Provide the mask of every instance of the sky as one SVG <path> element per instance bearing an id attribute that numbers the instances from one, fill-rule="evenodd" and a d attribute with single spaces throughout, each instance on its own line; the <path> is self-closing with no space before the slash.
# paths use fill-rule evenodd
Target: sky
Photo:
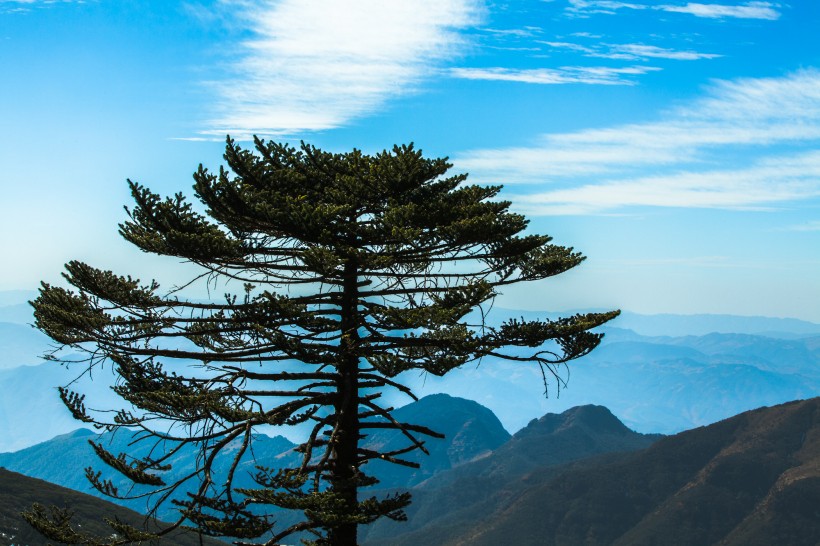
<path id="1" fill-rule="evenodd" d="M 501 195 L 531 220 L 530 232 L 552 234 L 556 243 L 574 247 L 589 257 L 581 266 L 554 279 L 507 289 L 497 303 L 506 308 L 557 311 L 593 308 L 619 308 L 642 313 L 719 313 L 791 317 L 820 322 L 820 13 L 820 1 L 705 1 L 523 0 L 509 3 L 473 0 L 264 0 L 0 0 L 0 290 L 34 289 L 43 281 L 57 283 L 64 263 L 74 258 L 123 274 L 168 281 L 186 270 L 130 248 L 116 233 L 129 201 L 126 178 L 166 195 L 191 192 L 191 175 L 200 163 L 218 170 L 227 134 L 248 145 L 252 135 L 297 144 L 301 140 L 328 150 L 377 152 L 410 141 L 430 156 L 449 156 L 455 172 L 469 172 L 472 183 L 505 185 Z"/>

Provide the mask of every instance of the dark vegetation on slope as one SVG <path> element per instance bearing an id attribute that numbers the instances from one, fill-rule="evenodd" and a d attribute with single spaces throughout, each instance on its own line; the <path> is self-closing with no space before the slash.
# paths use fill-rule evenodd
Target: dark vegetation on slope
<path id="1" fill-rule="evenodd" d="M 561 414 L 550 414 L 533 421 L 504 444 L 487 456 L 455 467 L 442 473 L 412 489 L 414 502 L 407 510 L 410 519 L 407 523 L 379 522 L 367 529 L 365 542 L 370 545 L 387 544 L 407 545 L 436 544 L 469 532 L 480 521 L 501 508 L 544 476 L 553 474 L 564 464 L 606 453 L 635 451 L 650 446 L 661 435 L 642 435 L 628 429 L 604 407 L 589 405 L 570 409 Z"/>
<path id="2" fill-rule="evenodd" d="M 820 544 L 820 398 L 748 412 L 710 426 L 689 431 L 660 440 L 644 451 L 581 462 L 556 472 L 540 468 L 526 476 L 524 485 L 513 479 L 484 494 L 497 496 L 508 490 L 505 501 L 492 506 L 484 503 L 460 514 L 462 525 L 458 534 L 449 533 L 446 527 L 429 525 L 418 532 L 373 542 L 382 545 L 433 544 L 444 546 L 484 546 L 508 544 L 540 546 L 611 545 L 617 546 L 666 545 L 762 546 L 766 545 L 813 546 Z"/>
<path id="3" fill-rule="evenodd" d="M 112 531 L 103 520 L 103 516 L 120 520 L 142 528 L 144 523 L 144 516 L 135 512 L 88 495 L 0 468 L 0 546 L 44 546 L 51 542 L 33 530 L 19 513 L 28 509 L 36 502 L 68 509 L 74 512 L 73 524 L 83 531 L 105 536 Z M 200 537 L 192 532 L 180 530 L 155 544 L 170 546 L 196 546 L 202 544 L 206 546 L 225 546 L 222 542 L 206 537 Z"/>

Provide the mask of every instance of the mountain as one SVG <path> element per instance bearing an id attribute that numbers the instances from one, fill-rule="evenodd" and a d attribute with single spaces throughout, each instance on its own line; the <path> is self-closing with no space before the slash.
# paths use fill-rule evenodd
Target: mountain
<path id="1" fill-rule="evenodd" d="M 105 466 L 96 455 L 89 444 L 89 440 L 96 442 L 115 455 L 124 452 L 136 457 L 142 457 L 163 450 L 164 446 L 151 441 L 135 441 L 139 437 L 137 433 L 124 430 L 113 433 L 97 434 L 87 429 L 80 429 L 17 452 L 0 454 L 0 465 L 10 470 L 96 496 L 101 496 L 96 490 L 92 489 L 85 476 L 84 469 L 89 466 L 103 471 L 103 477 L 111 478 L 120 491 L 128 491 L 132 483 Z M 254 458 L 249 454 L 245 456 L 236 471 L 237 487 L 255 487 L 252 477 L 256 472 L 256 464 L 275 468 L 293 464 L 299 460 L 299 455 L 292 451 L 295 445 L 281 436 L 256 435 L 253 442 Z M 173 468 L 162 476 L 168 484 L 193 471 L 197 453 L 195 447 L 189 445 L 178 452 L 169 461 Z M 149 506 L 149 499 L 115 500 L 107 499 L 144 514 Z M 158 518 L 170 521 L 176 518 L 177 512 L 169 502 L 158 511 Z M 220 458 L 215 466 L 215 476 L 226 474 L 229 461 Z M 184 499 L 187 491 L 193 491 L 194 483 L 180 489 L 172 498 Z M 132 493 L 139 493 L 150 489 L 135 486 Z M 234 448 L 229 445 L 225 448 L 229 452 Z"/>
<path id="2" fill-rule="evenodd" d="M 40 480 L 28 477 L 0 468 L 0 546 L 44 546 L 50 542 L 34 530 L 20 515 L 22 511 L 30 509 L 35 502 L 48 506 L 67 507 L 75 514 L 72 519 L 75 529 L 104 536 L 111 533 L 111 528 L 104 523 L 102 516 L 115 517 L 140 529 L 145 525 L 144 516 L 135 512 L 87 495 Z M 201 537 L 191 532 L 178 531 L 173 533 L 167 538 L 155 543 L 159 545 L 195 546 L 199 545 L 216 546 L 225 544 L 209 537 Z"/>
<path id="3" fill-rule="evenodd" d="M 820 338 L 814 336 L 791 339 L 781 339 L 749 334 L 709 334 L 704 336 L 662 337 L 642 336 L 632 331 L 609 328 L 601 346 L 588 355 L 559 368 L 558 373 L 569 383 L 559 390 L 555 382 L 550 383 L 549 397 L 544 396 L 541 372 L 537 366 L 486 359 L 478 365 L 467 365 L 440 378 L 427 377 L 422 380 L 413 376 L 401 377 L 404 382 L 422 394 L 442 392 L 473 399 L 492 410 L 508 430 L 518 430 L 535 416 L 560 412 L 575 406 L 597 404 L 606 406 L 630 428 L 637 431 L 670 434 L 713 423 L 751 409 L 820 395 Z"/>
<path id="4" fill-rule="evenodd" d="M 69 384 L 81 374 L 82 364 L 68 368 L 53 361 L 34 366 L 23 366 L 0 371 L 0 452 L 19 450 L 75 429 L 79 426 L 59 398 L 57 386 Z M 109 368 L 96 370 L 92 375 L 85 374 L 70 387 L 88 395 L 85 403 L 92 408 L 118 408 L 118 398 L 109 388 L 115 380 Z"/>
<path id="5" fill-rule="evenodd" d="M 485 514 L 498 510 L 510 499 L 525 492 L 532 480 L 568 463 L 606 453 L 629 452 L 646 448 L 658 439 L 660 435 L 643 435 L 630 430 L 604 407 L 590 405 L 571 409 L 559 415 L 549 414 L 531 422 L 508 441 L 486 456 L 454 467 L 412 488 L 413 502 L 407 510 L 409 521 L 401 523 L 383 520 L 367 528 L 364 533 L 366 544 L 393 544 L 397 545 L 436 544 L 445 537 L 468 532 Z"/>
<path id="6" fill-rule="evenodd" d="M 625 313 L 601 331 L 607 333 L 600 348 L 557 372 L 569 381 L 565 389 L 552 382 L 545 398 L 539 366 L 484 357 L 480 363 L 466 365 L 440 378 L 429 375 L 404 374 L 398 378 L 421 396 L 443 393 L 474 400 L 492 410 L 507 430 L 514 431 L 524 427 L 532 418 L 549 413 L 557 413 L 578 405 L 599 404 L 607 407 L 630 428 L 640 432 L 673 433 L 715 422 L 752 408 L 820 396 L 820 325 L 795 320 L 754 317 L 656 315 L 648 316 Z M 20 368 L 19 363 L 33 364 L 45 348 L 43 336 L 24 324 L 8 324 L 9 329 L 0 331 L 0 452 L 17 450 L 73 430 L 77 426 L 59 402 L 55 387 L 72 381 L 80 370 L 70 374 L 54 363 Z M 118 406 L 109 388 L 114 379 L 107 370 L 73 384 L 76 390 L 88 394 L 87 406 L 102 409 Z M 35 293 L 0 293 L 0 301 L 12 305 L 0 308 L 0 314 L 16 305 L 31 319 L 31 308 L 22 296 Z M 489 319 L 492 324 L 514 316 L 539 317 L 543 313 L 494 309 Z M 398 406 L 402 398 L 386 393 L 383 399 Z M 639 332 L 665 335 L 643 335 Z"/>
<path id="7" fill-rule="evenodd" d="M 647 315 L 629 312 L 623 312 L 611 325 L 621 328 L 629 329 L 646 336 L 700 336 L 712 333 L 732 333 L 756 335 L 786 339 L 804 336 L 813 336 L 820 335 L 820 324 L 791 318 L 779 318 L 756 316 L 743 316 L 720 314 L 694 314 L 690 315 L 662 314 Z"/>
<path id="8" fill-rule="evenodd" d="M 397 421 L 421 425 L 445 435 L 445 439 L 441 440 L 420 436 L 429 452 L 428 456 L 418 450 L 407 454 L 403 458 L 420 464 L 421 468 L 415 469 L 378 460 L 371 461 L 366 471 L 377 476 L 380 480 L 379 488 L 400 487 L 411 487 L 442 471 L 490 454 L 494 450 L 509 440 L 510 436 L 498 419 L 490 410 L 473 401 L 442 394 L 428 396 L 394 411 L 393 416 Z M 370 433 L 364 443 L 365 447 L 387 451 L 404 448 L 410 444 L 402 434 L 390 429 L 377 429 Z"/>
<path id="9" fill-rule="evenodd" d="M 421 462 L 423 466 L 417 470 L 379 461 L 367 469 L 381 480 L 381 487 L 409 487 L 439 472 L 489 453 L 511 437 L 490 411 L 474 402 L 445 395 L 434 395 L 395 410 L 394 415 L 398 420 L 430 427 L 446 435 L 445 440 L 431 439 L 426 441 L 430 457 L 419 452 L 408 454 L 407 458 Z M 87 441 L 93 440 L 115 454 L 126 452 L 135 456 L 145 456 L 154 446 L 153 442 L 134 442 L 137 435 L 126 430 L 98 435 L 90 430 L 81 429 L 16 452 L 0 454 L 0 466 L 76 490 L 96 495 L 85 478 L 83 469 L 90 466 L 99 469 L 106 468 L 94 453 Z M 236 487 L 257 487 L 252 478 L 258 465 L 274 468 L 297 465 L 302 456 L 292 450 L 296 445 L 281 436 L 272 437 L 260 434 L 253 439 L 253 454 L 247 453 L 236 471 Z M 179 452 L 169 461 L 173 468 L 164 476 L 168 483 L 191 471 L 197 454 L 192 445 Z M 389 448 L 406 445 L 406 440 L 399 431 L 379 430 L 367 438 L 363 447 Z M 116 501 L 138 512 L 146 512 L 146 500 Z M 157 513 L 161 519 L 172 520 L 176 513 L 173 506 L 166 505 Z M 127 490 L 129 483 L 114 473 L 108 473 L 120 490 Z M 226 472 L 228 461 L 221 460 L 215 471 L 217 475 Z M 184 488 L 178 491 L 177 497 L 185 496 Z"/>
<path id="10" fill-rule="evenodd" d="M 36 297 L 38 292 L 35 290 L 0 290 L 0 307 L 4 307 L 9 306 L 25 304 L 32 299 Z"/>
<path id="11" fill-rule="evenodd" d="M 30 326 L 6 322 L 0 322 L 0 369 L 4 369 L 24 365 L 29 365 L 42 362 L 41 356 L 48 350 L 50 339 L 40 332 Z"/>
<path id="12" fill-rule="evenodd" d="M 799 319 L 758 316 L 747 316 L 723 314 L 644 314 L 622 310 L 621 314 L 603 329 L 614 328 L 631 330 L 643 336 L 655 337 L 666 336 L 674 337 L 707 335 L 711 333 L 730 333 L 745 334 L 787 339 L 820 335 L 820 324 Z M 495 306 L 488 316 L 494 325 L 509 317 L 523 317 L 528 320 L 539 318 L 555 318 L 572 314 L 604 311 L 604 309 L 589 309 L 565 311 L 560 313 L 509 309 Z"/>
<path id="13" fill-rule="evenodd" d="M 645 450 L 572 465 L 558 473 L 538 471 L 531 473 L 527 489 L 490 512 L 477 510 L 462 515 L 474 524 L 459 535 L 443 533 L 412 534 L 378 543 L 391 546 L 414 543 L 448 546 L 486 546 L 504 544 L 551 546 L 588 545 L 639 546 L 660 544 L 676 546 L 720 545 L 725 546 L 803 545 L 812 546 L 820 543 L 820 397 L 747 412 L 715 424 L 661 439 Z"/>

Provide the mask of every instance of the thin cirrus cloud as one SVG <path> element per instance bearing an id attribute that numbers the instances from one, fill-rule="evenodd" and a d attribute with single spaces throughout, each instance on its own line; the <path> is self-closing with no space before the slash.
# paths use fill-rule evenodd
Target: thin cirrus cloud
<path id="1" fill-rule="evenodd" d="M 570 67 L 531 69 L 513 69 L 501 67 L 479 68 L 454 68 L 449 71 L 452 77 L 463 79 L 518 82 L 523 83 L 555 85 L 560 84 L 622 85 L 635 85 L 635 81 L 629 77 L 639 75 L 658 70 L 661 68 L 648 66 L 610 67 L 594 67 L 576 66 Z"/>
<path id="2" fill-rule="evenodd" d="M 820 232 L 820 220 L 814 220 L 816 221 L 811 221 L 800 224 L 792 225 L 783 229 L 787 231 L 808 232 Z"/>
<path id="3" fill-rule="evenodd" d="M 51 5 L 68 3 L 83 4 L 87 1 L 85 0 L 0 0 L 0 13 L 25 12 L 35 7 L 47 7 Z"/>
<path id="4" fill-rule="evenodd" d="M 635 60 L 652 58 L 687 61 L 691 60 L 710 59 L 722 57 L 718 54 L 704 53 L 688 50 L 675 50 L 647 44 L 604 44 L 588 46 L 570 42 L 540 41 L 538 42 L 555 49 L 564 49 L 579 52 L 588 57 L 593 57 L 626 60 Z"/>
<path id="5" fill-rule="evenodd" d="M 235 77 L 228 82 L 214 84 L 222 99 L 220 112 L 202 135 L 221 136 L 228 132 L 241 138 L 254 134 L 281 135 L 335 128 L 373 111 L 390 98 L 410 92 L 441 63 L 462 53 L 466 45 L 459 30 L 478 23 L 484 4 L 479 0 L 422 0 L 415 2 L 372 0 L 320 0 L 316 2 L 283 0 L 260 3 L 236 1 L 254 36 L 240 45 L 241 57 L 232 67 Z"/>
<path id="6" fill-rule="evenodd" d="M 519 210 L 530 215 L 590 214 L 637 206 L 738 209 L 766 209 L 784 202 L 820 197 L 820 152 L 810 152 L 783 157 L 765 158 L 746 168 L 727 170 L 690 171 L 662 176 L 653 176 L 629 180 L 614 181 L 528 195 L 513 196 Z"/>
<path id="7" fill-rule="evenodd" d="M 461 169 L 470 171 L 479 181 L 527 184 L 515 191 L 514 202 L 529 214 L 581 214 L 613 211 L 632 206 L 723 208 L 762 208 L 783 202 L 817 197 L 820 193 L 820 152 L 799 152 L 800 146 L 810 147 L 820 141 L 820 70 L 806 70 L 780 78 L 741 79 L 714 83 L 704 97 L 668 112 L 658 121 L 542 136 L 535 146 L 471 151 L 456 156 L 455 163 Z M 552 184 L 556 189 L 533 192 L 534 184 Z M 784 156 L 776 147 L 786 144 L 798 150 Z"/>
<path id="8" fill-rule="evenodd" d="M 665 12 L 690 14 L 698 17 L 719 19 L 731 18 L 775 20 L 780 17 L 779 4 L 763 1 L 752 1 L 737 5 L 695 3 L 691 2 L 684 4 L 668 4 L 654 5 L 607 0 L 570 0 L 569 12 L 581 16 L 600 13 L 612 14 L 621 9 L 642 10 L 656 10 Z"/>

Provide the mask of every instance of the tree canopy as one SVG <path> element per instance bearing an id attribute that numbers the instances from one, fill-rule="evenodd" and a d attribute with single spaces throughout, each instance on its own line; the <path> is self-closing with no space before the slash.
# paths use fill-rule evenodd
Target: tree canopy
<path id="1" fill-rule="evenodd" d="M 180 517 L 173 526 L 192 525 L 207 535 L 234 537 L 237 544 L 276 544 L 293 533 L 313 533 L 317 545 L 350 546 L 357 544 L 357 526 L 384 517 L 402 520 L 409 494 L 359 498 L 376 479 L 367 474 L 367 462 L 376 459 L 414 466 L 402 456 L 440 435 L 428 428 L 395 420 L 380 396 L 390 388 L 416 398 L 397 376 L 412 369 L 439 375 L 479 359 L 501 359 L 540 366 L 545 383 L 567 362 L 593 350 L 602 335 L 591 330 L 616 316 L 617 312 L 583 314 L 552 320 L 510 319 L 495 327 L 485 323 L 484 312 L 504 285 L 546 279 L 575 267 L 585 258 L 571 248 L 552 244 L 550 236 L 527 233 L 528 221 L 498 197 L 501 186 L 468 185 L 465 174 L 449 175 L 447 158 L 426 158 L 410 144 L 370 156 L 358 150 L 334 155 L 303 143 L 300 148 L 255 139 L 255 153 L 228 140 L 224 157 L 229 168 L 213 172 L 199 166 L 193 189 L 202 206 L 195 206 L 181 194 L 164 198 L 129 180 L 134 203 L 120 229 L 121 236 L 145 252 L 190 261 L 202 269 L 195 281 L 238 287 L 222 299 L 200 300 L 183 297 L 184 289 L 162 290 L 156 281 L 146 283 L 76 261 L 68 262 L 64 276 L 71 289 L 44 283 L 34 305 L 36 325 L 60 345 L 88 353 L 87 367 L 112 364 L 118 378 L 115 390 L 125 403 L 112 414 L 88 412 L 82 395 L 62 388 L 59 395 L 78 419 L 112 430 L 122 427 L 141 431 L 145 440 L 162 444 L 151 457 L 133 458 L 92 443 L 103 463 L 150 492 L 155 502 L 176 502 Z M 300 464 L 289 468 L 258 468 L 254 488 L 234 488 L 234 473 L 240 459 L 252 452 L 256 433 L 264 425 L 307 427 Z M 170 456 L 187 444 L 197 446 L 196 466 L 182 479 L 167 484 L 163 478 Z M 404 448 L 387 452 L 364 447 L 363 440 L 373 429 L 393 429 L 408 439 Z M 113 497 L 128 495 L 93 469 L 85 470 L 95 489 Z M 54 522 L 42 514 L 33 522 L 56 540 L 70 529 L 67 521 Z M 301 519 L 282 527 L 272 519 L 279 509 L 302 511 Z M 115 535 L 99 544 L 125 543 L 136 531 L 118 523 Z"/>

